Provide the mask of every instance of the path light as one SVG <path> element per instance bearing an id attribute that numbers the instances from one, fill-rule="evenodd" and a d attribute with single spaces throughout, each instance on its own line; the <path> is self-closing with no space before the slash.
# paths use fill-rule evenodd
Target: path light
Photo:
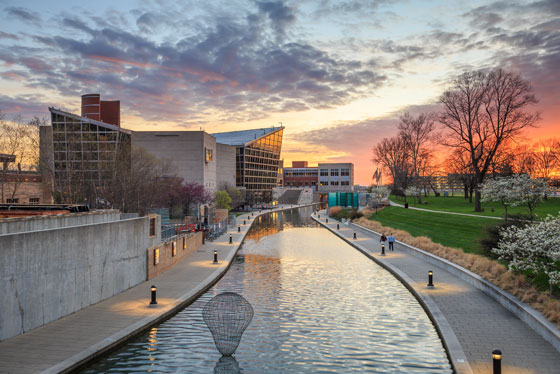
<path id="1" fill-rule="evenodd" d="M 232 234 L 229 234 L 229 244 L 232 244 Z"/>
<path id="2" fill-rule="evenodd" d="M 251 212 L 251 216 L 255 215 L 253 214 L 255 213 Z"/>
<path id="3" fill-rule="evenodd" d="M 151 288 L 151 301 L 149 306 L 152 307 L 156 307 L 157 305 L 156 295 L 157 289 L 155 285 L 152 285 Z"/>
<path id="4" fill-rule="evenodd" d="M 246 225 L 246 220 L 243 220 L 243 225 Z"/>
<path id="5" fill-rule="evenodd" d="M 431 269 L 428 273 L 428 282 L 427 287 L 430 288 L 434 288 L 433 279 L 433 272 Z"/>
<path id="6" fill-rule="evenodd" d="M 240 226 L 238 226 L 238 232 L 240 232 Z"/>
<path id="7" fill-rule="evenodd" d="M 339 223 L 337 223 L 337 231 L 339 228 Z"/>
<path id="8" fill-rule="evenodd" d="M 501 366 L 502 352 L 499 350 L 494 350 L 493 352 L 492 350 L 493 366 L 493 374 L 501 374 Z"/>
<path id="9" fill-rule="evenodd" d="M 318 214 L 318 218 L 320 219 L 320 214 Z"/>
<path id="10" fill-rule="evenodd" d="M 355 230 L 353 233 L 353 239 L 357 239 L 357 234 Z"/>
<path id="11" fill-rule="evenodd" d="M 213 262 L 214 264 L 218 263 L 218 255 L 217 251 L 214 251 L 213 254 Z"/>
<path id="12" fill-rule="evenodd" d="M 381 246 L 381 255 L 384 256 L 385 256 L 385 244 L 382 243 Z"/>
<path id="13" fill-rule="evenodd" d="M 328 218 L 326 218 L 326 223 L 328 223 Z"/>

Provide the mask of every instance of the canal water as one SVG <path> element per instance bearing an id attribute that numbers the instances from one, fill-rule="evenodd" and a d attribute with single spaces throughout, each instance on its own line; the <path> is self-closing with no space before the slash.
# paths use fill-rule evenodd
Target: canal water
<path id="1" fill-rule="evenodd" d="M 189 306 L 170 319 L 129 342 L 119 350 L 84 369 L 82 373 L 343 373 L 353 372 L 376 373 L 452 373 L 447 357 L 434 327 L 422 308 L 405 287 L 390 274 L 347 244 L 310 220 L 311 208 L 303 208 L 292 212 L 274 213 L 257 218 L 227 274 L 213 287 Z M 211 334 L 202 319 L 202 309 L 211 298 L 225 291 L 232 291 L 243 295 L 254 307 L 254 317 L 243 336 L 234 358 L 222 358 L 215 347 Z"/>

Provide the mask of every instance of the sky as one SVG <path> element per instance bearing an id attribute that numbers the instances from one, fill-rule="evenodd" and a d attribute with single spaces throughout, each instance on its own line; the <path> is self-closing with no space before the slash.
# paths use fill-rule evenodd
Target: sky
<path id="1" fill-rule="evenodd" d="M 399 116 L 406 112 L 417 113 L 439 111 L 438 98 L 451 84 L 452 78 L 465 71 L 500 67 L 520 74 L 530 82 L 540 102 L 529 110 L 541 112 L 539 127 L 525 131 L 521 140 L 528 141 L 560 136 L 560 1 L 500 1 L 298 0 L 228 1 L 102 0 L 91 2 L 63 0 L 0 0 L 0 111 L 8 116 L 49 118 L 48 106 L 79 114 L 81 94 L 100 93 L 102 100 L 121 100 L 121 127 L 133 130 L 204 130 L 210 133 L 285 125 L 282 155 L 286 167 L 296 160 L 307 160 L 311 166 L 321 162 L 353 162 L 355 166 L 355 183 L 370 185 L 375 167 L 372 149 L 382 138 L 396 135 Z"/>

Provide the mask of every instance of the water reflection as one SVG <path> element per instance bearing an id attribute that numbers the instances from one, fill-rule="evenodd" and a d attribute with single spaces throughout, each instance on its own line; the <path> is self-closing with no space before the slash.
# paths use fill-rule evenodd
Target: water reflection
<path id="1" fill-rule="evenodd" d="M 230 356 L 222 356 L 218 361 L 214 369 L 214 374 L 237 374 L 242 373 L 238 363 L 234 357 Z"/>
<path id="2" fill-rule="evenodd" d="M 324 373 L 357 371 L 372 373 L 452 373 L 440 340 L 431 323 L 417 302 L 404 287 L 389 274 L 352 248 L 323 229 L 316 226 L 309 218 L 310 211 L 303 213 L 295 211 L 293 213 L 277 214 L 257 221 L 227 274 L 211 289 L 190 306 L 146 334 L 130 342 L 120 350 L 84 371 L 88 373 L 146 372 L 171 373 L 181 372 L 196 373 L 222 372 L 265 373 Z M 233 360 L 222 360 L 213 343 L 212 336 L 202 320 L 201 311 L 208 301 L 218 294 L 227 291 L 236 292 L 246 298 L 254 308 L 254 319 L 245 332 Z"/>

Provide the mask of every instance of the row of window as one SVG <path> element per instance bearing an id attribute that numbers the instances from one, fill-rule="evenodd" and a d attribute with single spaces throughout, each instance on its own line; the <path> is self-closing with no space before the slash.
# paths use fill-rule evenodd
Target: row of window
<path id="1" fill-rule="evenodd" d="M 7 204 L 19 204 L 20 200 L 19 198 L 9 198 L 5 200 Z M 30 197 L 29 200 L 29 204 L 39 204 L 40 200 L 40 198 L 36 197 Z"/>
<path id="2" fill-rule="evenodd" d="M 321 186 L 329 186 L 327 185 L 336 186 L 340 186 L 338 185 L 345 186 L 349 186 L 351 182 L 347 181 L 330 181 L 330 184 L 329 181 L 321 181 L 319 182 Z"/>
<path id="3" fill-rule="evenodd" d="M 346 168 L 341 168 L 343 169 L 330 169 L 330 176 L 339 176 L 339 170 L 340 172 L 340 176 L 350 176 L 350 169 Z M 329 174 L 329 169 L 320 169 L 320 176 L 328 176 Z"/>

